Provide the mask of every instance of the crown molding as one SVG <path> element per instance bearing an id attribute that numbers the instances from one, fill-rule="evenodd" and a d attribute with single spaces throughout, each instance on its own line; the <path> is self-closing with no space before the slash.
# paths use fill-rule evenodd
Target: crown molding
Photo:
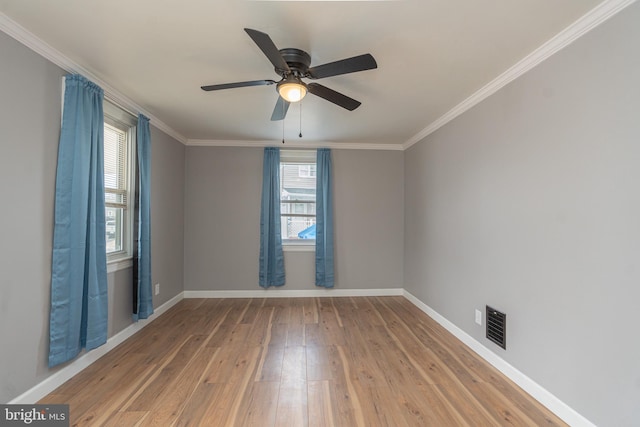
<path id="1" fill-rule="evenodd" d="M 263 147 L 278 146 L 286 148 L 305 148 L 309 149 L 322 148 L 340 149 L 361 150 L 374 150 L 397 151 L 405 150 L 401 144 L 356 143 L 334 142 L 296 141 L 298 140 L 286 141 L 286 139 L 284 144 L 280 141 L 267 140 L 257 141 L 219 140 L 188 139 L 185 145 L 190 146 L 227 147 Z"/>
<path id="2" fill-rule="evenodd" d="M 76 72 L 80 73 L 86 71 L 84 68 L 73 62 L 50 45 L 30 32 L 0 11 L 0 30 L 61 68 L 69 72 Z"/>
<path id="3" fill-rule="evenodd" d="M 521 76 L 574 41 L 598 26 L 622 10 L 635 2 L 637 0 L 605 0 L 524 58 L 449 111 L 402 144 L 403 151 L 407 149 L 426 137 L 499 90 L 517 78 Z"/>
<path id="4" fill-rule="evenodd" d="M 135 115 L 141 113 L 148 117 L 153 125 L 160 130 L 184 144 L 187 142 L 187 138 L 174 130 L 159 119 L 90 71 L 84 67 L 74 62 L 59 51 L 14 21 L 2 12 L 0 12 L 0 30 L 67 72 L 80 74 L 100 86 L 104 91 L 105 97 L 124 109 Z"/>

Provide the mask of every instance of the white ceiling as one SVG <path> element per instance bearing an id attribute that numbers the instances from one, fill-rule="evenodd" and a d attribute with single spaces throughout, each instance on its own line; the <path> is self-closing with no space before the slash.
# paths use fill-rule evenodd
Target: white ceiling
<path id="1" fill-rule="evenodd" d="M 303 100 L 301 143 L 407 144 L 464 101 L 598 5 L 602 0 L 480 0 L 302 1 L 190 0 L 180 2 L 167 0 L 55 0 L 0 0 L 0 11 L 8 18 L 120 93 L 186 140 L 249 141 L 281 141 L 283 123 L 269 121 L 277 96 L 275 86 L 248 87 L 212 92 L 201 91 L 201 85 L 263 79 L 279 80 L 271 64 L 243 30 L 246 26 L 269 34 L 278 48 L 296 47 L 311 53 L 313 66 L 369 52 L 377 59 L 378 69 L 323 79 L 316 81 L 362 102 L 352 113 L 311 94 Z M 285 140 L 298 140 L 300 120 L 298 105 L 292 105 L 285 121 Z"/>

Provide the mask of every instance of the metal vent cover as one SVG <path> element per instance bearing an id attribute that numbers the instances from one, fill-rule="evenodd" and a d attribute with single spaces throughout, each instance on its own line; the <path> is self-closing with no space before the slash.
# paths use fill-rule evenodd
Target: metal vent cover
<path id="1" fill-rule="evenodd" d="M 506 314 L 498 311 L 487 305 L 486 308 L 486 337 L 504 349 L 506 349 Z"/>

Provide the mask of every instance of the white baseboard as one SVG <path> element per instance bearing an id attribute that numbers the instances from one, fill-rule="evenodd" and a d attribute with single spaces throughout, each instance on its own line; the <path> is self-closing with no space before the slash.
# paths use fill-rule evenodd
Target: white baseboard
<path id="1" fill-rule="evenodd" d="M 417 307 L 442 326 L 478 354 L 482 358 L 501 372 L 566 423 L 573 427 L 596 427 L 595 425 L 544 388 L 487 348 L 468 334 L 410 293 L 404 290 L 404 296 Z"/>
<path id="2" fill-rule="evenodd" d="M 107 340 L 105 344 L 84 354 L 65 367 L 59 370 L 44 380 L 22 394 L 10 401 L 9 404 L 33 404 L 38 401 L 89 366 L 103 356 L 130 337 L 148 325 L 153 320 L 165 312 L 184 298 L 183 292 L 154 310 L 154 313 L 148 319 L 140 320 L 124 329 Z"/>
<path id="3" fill-rule="evenodd" d="M 197 291 L 199 290 L 184 291 L 184 298 L 282 298 L 305 297 L 340 297 L 363 296 L 403 296 L 405 291 L 401 288 L 373 289 L 350 289 L 322 288 L 302 290 L 293 290 L 281 289 L 272 287 L 267 289 L 245 290 L 238 290 L 234 291 L 226 290 L 214 291 L 216 290 Z"/>

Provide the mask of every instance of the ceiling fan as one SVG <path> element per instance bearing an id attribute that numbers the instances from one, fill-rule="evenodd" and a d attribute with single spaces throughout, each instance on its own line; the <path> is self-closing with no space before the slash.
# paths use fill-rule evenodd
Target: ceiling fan
<path id="1" fill-rule="evenodd" d="M 210 91 L 242 87 L 268 85 L 276 84 L 279 96 L 271 117 L 272 121 L 284 120 L 290 103 L 300 101 L 308 92 L 351 111 L 355 110 L 362 103 L 345 95 L 317 83 L 306 83 L 302 81 L 303 78 L 318 79 L 377 68 L 377 63 L 371 54 L 365 54 L 321 65 L 310 67 L 311 57 L 307 52 L 294 48 L 278 49 L 268 34 L 253 29 L 245 28 L 247 33 L 275 67 L 275 72 L 282 77 L 280 81 L 268 80 L 258 80 L 214 85 L 202 86 L 201 90 Z"/>

